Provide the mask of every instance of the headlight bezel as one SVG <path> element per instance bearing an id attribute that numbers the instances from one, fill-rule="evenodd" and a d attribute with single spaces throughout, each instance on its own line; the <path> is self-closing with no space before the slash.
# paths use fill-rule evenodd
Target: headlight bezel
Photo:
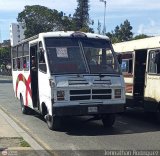
<path id="1" fill-rule="evenodd" d="M 58 90 L 57 93 L 57 101 L 64 101 L 65 99 L 65 91 L 63 90 Z"/>
<path id="2" fill-rule="evenodd" d="M 122 97 L 122 89 L 118 88 L 116 89 L 114 89 L 114 98 L 117 99 L 121 99 Z"/>

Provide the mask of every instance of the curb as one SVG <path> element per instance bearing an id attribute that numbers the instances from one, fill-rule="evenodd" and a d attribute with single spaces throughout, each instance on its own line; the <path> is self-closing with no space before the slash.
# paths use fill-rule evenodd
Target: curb
<path id="1" fill-rule="evenodd" d="M 38 142 L 34 139 L 25 131 L 17 124 L 12 120 L 14 119 L 10 119 L 12 118 L 8 116 L 3 109 L 3 108 L 0 107 L 0 113 L 10 125 L 11 127 L 15 129 L 15 130 L 24 140 L 28 142 L 33 150 L 39 155 L 46 156 L 50 156 L 50 155 Z"/>

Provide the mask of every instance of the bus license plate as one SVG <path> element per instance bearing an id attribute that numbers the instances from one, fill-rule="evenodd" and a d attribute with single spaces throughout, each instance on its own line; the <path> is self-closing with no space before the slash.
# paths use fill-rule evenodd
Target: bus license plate
<path id="1" fill-rule="evenodd" d="M 88 113 L 94 113 L 98 112 L 98 108 L 96 107 L 88 107 Z"/>

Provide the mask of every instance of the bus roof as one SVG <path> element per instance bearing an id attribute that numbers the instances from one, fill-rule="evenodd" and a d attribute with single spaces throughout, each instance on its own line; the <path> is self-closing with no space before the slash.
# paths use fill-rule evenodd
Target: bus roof
<path id="1" fill-rule="evenodd" d="M 129 41 L 118 43 L 113 44 L 114 51 L 117 52 L 132 52 L 136 50 L 145 49 L 147 49 L 160 48 L 160 36 L 155 36 L 157 37 L 151 37 L 143 39 L 133 40 L 134 41 Z"/>
<path id="2" fill-rule="evenodd" d="M 34 40 L 39 38 L 52 37 L 81 37 L 94 38 L 101 39 L 105 39 L 109 41 L 109 37 L 103 35 L 92 33 L 79 32 L 75 31 L 57 31 L 53 32 L 47 32 L 41 33 L 39 34 L 24 40 L 23 40 L 16 45 L 18 45 L 25 42 Z"/>
<path id="3" fill-rule="evenodd" d="M 84 37 L 93 38 L 98 38 L 105 39 L 109 40 L 110 39 L 106 36 L 93 33 L 78 32 L 74 31 L 59 31 L 55 32 L 52 32 L 40 33 L 39 36 L 46 37 L 68 37 L 73 36 L 78 37 L 79 34 L 79 37 L 84 34 L 86 36 Z"/>

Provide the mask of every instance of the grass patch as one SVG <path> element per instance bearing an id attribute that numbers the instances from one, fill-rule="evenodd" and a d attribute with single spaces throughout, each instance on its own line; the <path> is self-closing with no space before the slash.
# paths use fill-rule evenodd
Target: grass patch
<path id="1" fill-rule="evenodd" d="M 20 138 L 20 146 L 23 147 L 32 147 L 22 138 Z"/>

